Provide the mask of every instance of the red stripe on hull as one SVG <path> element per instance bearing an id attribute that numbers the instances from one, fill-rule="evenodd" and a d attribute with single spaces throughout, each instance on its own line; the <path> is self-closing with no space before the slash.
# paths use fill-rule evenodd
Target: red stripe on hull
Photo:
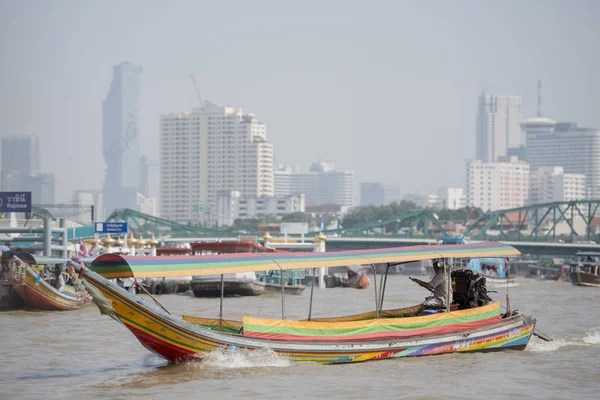
<path id="1" fill-rule="evenodd" d="M 19 291 L 24 301 L 26 308 L 32 309 L 52 311 L 66 311 L 78 309 L 80 305 L 75 305 L 71 306 L 59 304 L 50 299 L 26 285 L 22 286 L 22 291 Z"/>
<path id="2" fill-rule="evenodd" d="M 374 340 L 400 338 L 415 336 L 437 335 L 458 332 L 465 330 L 470 330 L 475 329 L 501 321 L 501 316 L 494 317 L 478 321 L 454 325 L 420 329 L 401 332 L 381 332 L 369 334 L 365 334 L 344 336 L 306 336 L 287 334 L 272 334 L 257 332 L 248 332 L 244 331 L 244 336 L 247 337 L 273 340 L 296 341 L 327 342 L 333 342 L 357 340 Z"/>
<path id="3" fill-rule="evenodd" d="M 128 324 L 125 324 L 128 328 L 136 337 L 145 348 L 161 356 L 170 361 L 177 361 L 194 359 L 199 361 L 202 357 L 202 354 L 181 348 L 146 333 Z"/>

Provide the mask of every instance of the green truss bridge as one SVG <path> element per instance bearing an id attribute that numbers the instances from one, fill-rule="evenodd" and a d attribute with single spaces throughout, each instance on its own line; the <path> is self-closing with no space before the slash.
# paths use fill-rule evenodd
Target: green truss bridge
<path id="1" fill-rule="evenodd" d="M 408 241 L 429 242 L 456 235 L 456 231 L 464 231 L 463 236 L 472 240 L 493 240 L 513 242 L 579 243 L 596 244 L 600 243 L 600 200 L 559 202 L 534 205 L 485 213 L 472 220 L 462 221 L 441 220 L 433 211 L 419 210 L 401 214 L 351 227 L 323 231 L 330 238 L 371 238 L 404 239 Z M 107 221 L 128 221 L 133 232 L 146 234 L 169 235 L 173 238 L 235 238 L 242 233 L 237 232 L 197 227 L 151 216 L 128 209 L 121 209 L 112 213 Z M 251 233 L 260 237 L 261 233 Z"/>

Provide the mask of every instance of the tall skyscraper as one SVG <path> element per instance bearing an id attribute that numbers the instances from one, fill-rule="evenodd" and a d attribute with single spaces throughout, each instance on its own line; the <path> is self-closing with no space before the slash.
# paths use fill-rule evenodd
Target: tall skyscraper
<path id="1" fill-rule="evenodd" d="M 494 95 L 490 95 L 482 93 L 479 98 L 478 111 L 476 121 L 476 159 L 488 162 L 493 162 L 497 161 L 498 157 L 503 157 L 508 155 L 508 149 L 519 148 L 525 144 L 525 137 L 519 125 L 523 118 L 521 108 L 522 102 L 520 97 L 516 96 Z"/>
<path id="2" fill-rule="evenodd" d="M 360 206 L 383 206 L 385 203 L 385 183 L 377 182 L 364 182 L 360 184 Z"/>
<path id="3" fill-rule="evenodd" d="M 139 108 L 141 67 L 127 62 L 124 62 L 113 67 L 113 79 L 107 96 L 103 103 L 103 154 L 106 165 L 104 187 L 104 197 L 105 215 L 109 216 L 115 209 L 126 208 L 137 209 L 137 194 L 140 189 L 140 154 L 139 131 Z"/>
<path id="4" fill-rule="evenodd" d="M 55 179 L 53 174 L 40 174 L 39 167 L 40 163 L 39 140 L 37 136 L 20 136 L 15 137 L 6 137 L 1 139 L 0 190 L 5 191 L 32 191 L 32 204 L 43 205 L 53 204 L 55 200 Z"/>
<path id="5" fill-rule="evenodd" d="M 161 217 L 183 222 L 206 223 L 212 225 L 216 223 L 216 212 L 217 192 L 225 190 L 239 191 L 242 196 L 274 196 L 273 171 L 273 146 L 266 139 L 266 127 L 251 114 L 245 114 L 238 108 L 216 106 L 210 102 L 204 107 L 195 109 L 190 113 L 172 114 L 161 116 Z"/>
<path id="6" fill-rule="evenodd" d="M 565 174 L 585 174 L 586 198 L 591 199 L 600 199 L 600 129 L 592 128 L 579 128 L 576 123 L 557 123 L 549 118 L 537 117 L 523 121 L 522 126 L 527 136 L 527 158 L 532 171 L 541 167 L 558 166 L 563 167 Z"/>
<path id="7" fill-rule="evenodd" d="M 381 206 L 390 204 L 397 201 L 401 201 L 402 198 L 401 193 L 401 189 L 399 185 L 391 185 L 386 183 L 374 182 L 360 183 L 360 206 L 367 206 L 371 205 L 376 206 Z"/>
<path id="8" fill-rule="evenodd" d="M 525 206 L 528 200 L 529 186 L 529 165 L 513 156 L 509 158 L 502 158 L 496 162 L 484 162 L 480 160 L 472 160 L 467 162 L 467 206 L 480 208 L 484 211 L 494 211 Z"/>
<path id="9" fill-rule="evenodd" d="M 582 174 L 572 174 L 564 173 L 563 167 L 540 167 L 530 172 L 530 189 L 529 200 L 530 204 L 538 204 L 579 200 L 585 199 L 585 176 Z"/>
<path id="10" fill-rule="evenodd" d="M 40 154 L 39 151 L 39 140 L 37 136 L 17 136 L 13 137 L 3 137 L 1 141 L 1 162 L 0 166 L 2 171 L 18 171 L 28 175 L 35 175 L 39 173 Z"/>
<path id="11" fill-rule="evenodd" d="M 280 168 L 275 172 L 276 188 L 276 193 L 281 196 L 304 194 L 306 203 L 313 205 L 336 204 L 350 209 L 356 205 L 356 183 L 354 171 L 348 171 L 336 170 L 333 162 L 321 160 L 312 164 L 308 172 L 301 172 L 295 171 L 289 168 Z"/>

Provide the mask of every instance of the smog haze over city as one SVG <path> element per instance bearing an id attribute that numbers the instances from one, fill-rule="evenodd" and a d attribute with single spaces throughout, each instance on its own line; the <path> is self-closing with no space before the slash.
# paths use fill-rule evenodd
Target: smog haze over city
<path id="1" fill-rule="evenodd" d="M 339 168 L 355 170 L 357 182 L 375 181 L 401 185 L 403 193 L 429 190 L 443 186 L 464 186 L 466 160 L 474 157 L 477 99 L 483 88 L 490 93 L 522 96 L 524 117 L 536 116 L 538 78 L 543 82 L 541 114 L 559 121 L 577 121 L 580 126 L 600 127 L 600 54 L 598 50 L 600 1 L 427 1 L 305 1 L 301 2 L 259 1 L 1 1 L 0 10 L 2 60 L 0 75 L 1 135 L 36 135 L 40 137 L 41 171 L 56 175 L 56 201 L 69 203 L 74 189 L 102 189 L 105 165 L 102 154 L 102 104 L 111 85 L 113 66 L 125 61 L 141 66 L 140 129 L 141 152 L 153 159 L 159 159 L 160 115 L 188 111 L 200 105 L 189 74 L 195 74 L 202 97 L 217 104 L 240 107 L 266 124 L 268 140 L 273 143 L 275 164 L 299 165 L 305 170 L 315 159 L 333 160 Z"/>

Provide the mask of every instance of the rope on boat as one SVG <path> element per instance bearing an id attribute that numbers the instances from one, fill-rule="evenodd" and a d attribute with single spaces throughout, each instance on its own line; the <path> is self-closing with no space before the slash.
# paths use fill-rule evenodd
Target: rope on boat
<path id="1" fill-rule="evenodd" d="M 138 283 L 136 279 L 134 279 L 134 284 L 138 287 L 142 289 L 142 291 L 144 291 L 161 309 L 167 313 L 167 314 L 172 315 L 161 303 L 152 296 L 152 294 L 147 291 L 143 285 Z"/>

